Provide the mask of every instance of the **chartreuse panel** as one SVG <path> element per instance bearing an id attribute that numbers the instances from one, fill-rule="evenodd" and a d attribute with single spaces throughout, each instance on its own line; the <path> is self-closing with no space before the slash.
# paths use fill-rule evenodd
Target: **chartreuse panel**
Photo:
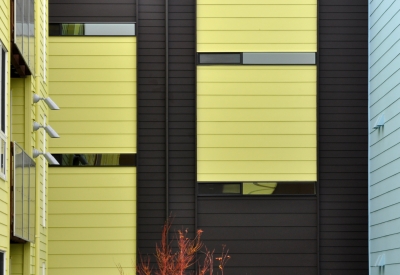
<path id="1" fill-rule="evenodd" d="M 211 0 L 197 0 L 197 52 L 204 52 L 317 52 L 317 36 L 316 34 L 317 24 L 316 18 L 317 14 L 317 0 L 223 0 L 219 1 Z"/>
<path id="2" fill-rule="evenodd" d="M 136 167 L 113 167 L 96 168 L 92 167 L 64 168 L 58 168 L 50 167 L 49 205 L 49 275 L 85 275 L 89 274 L 106 275 L 117 273 L 116 264 L 121 264 L 129 275 L 134 271 L 132 266 L 136 256 Z"/>
<path id="3" fill-rule="evenodd" d="M 197 160 L 198 168 L 198 181 L 316 181 L 316 65 L 308 66 L 197 66 L 197 73 L 197 120 L 198 154 Z"/>
<path id="4" fill-rule="evenodd" d="M 51 153 L 129 153 L 136 152 L 136 37 L 50 37 L 50 83 L 52 92 L 51 96 L 57 103 L 61 109 L 52 113 L 51 120 L 51 126 L 56 129 L 62 138 L 50 140 Z"/>

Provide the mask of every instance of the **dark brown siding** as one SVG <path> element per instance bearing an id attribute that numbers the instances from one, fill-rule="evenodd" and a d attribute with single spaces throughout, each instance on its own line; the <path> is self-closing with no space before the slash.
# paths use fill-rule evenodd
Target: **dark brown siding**
<path id="1" fill-rule="evenodd" d="M 174 223 L 181 228 L 188 228 L 190 232 L 194 232 L 195 216 L 195 194 L 196 172 L 196 108 L 195 103 L 196 97 L 195 68 L 195 24 L 196 20 L 195 15 L 195 0 L 169 0 L 169 150 L 169 170 L 170 201 L 169 210 L 175 218 Z"/>
<path id="2" fill-rule="evenodd" d="M 367 50 L 368 15 L 367 10 L 368 0 L 340 1 L 321 0 L 319 10 L 319 100 L 318 104 L 319 112 L 319 173 L 320 207 L 320 275 L 345 275 L 368 274 L 368 215 L 367 148 L 367 98 L 368 94 L 367 83 L 367 71 L 368 67 Z"/>
<path id="3" fill-rule="evenodd" d="M 162 226 L 166 218 L 165 211 L 165 203 L 166 163 L 165 158 L 166 154 L 165 137 L 166 132 L 165 127 L 165 52 L 166 47 L 165 40 L 165 17 L 164 0 L 138 0 L 138 54 L 138 68 L 138 96 L 137 100 L 138 106 L 138 180 L 137 185 L 138 207 L 137 211 L 138 215 L 137 225 L 138 229 L 137 235 L 138 253 L 153 255 L 155 251 L 155 243 L 159 240 Z"/>
<path id="4" fill-rule="evenodd" d="M 49 0 L 49 19 L 50 23 L 67 23 L 69 22 L 74 23 L 97 22 L 136 22 L 136 0 Z"/>
<path id="5" fill-rule="evenodd" d="M 192 234 L 195 230 L 195 215 L 196 151 L 195 80 L 195 0 L 169 0 L 168 27 L 169 38 L 168 57 L 168 116 L 166 116 L 166 70 L 165 65 L 166 59 L 165 0 L 152 0 L 148 1 L 140 0 L 138 11 L 138 118 L 138 154 L 139 158 L 138 175 L 138 248 L 141 253 L 154 254 L 155 243 L 159 240 L 161 228 L 166 218 L 166 210 L 174 219 L 173 224 L 178 228 L 188 228 Z M 168 174 L 168 203 L 166 203 L 166 179 Z M 168 140 L 166 136 L 166 125 L 168 125 Z M 168 159 L 168 173 L 166 169 Z"/>
<path id="6" fill-rule="evenodd" d="M 316 197 L 229 197 L 198 197 L 198 219 L 199 227 L 203 229 L 203 239 L 208 248 L 216 250 L 216 256 L 221 250 L 221 245 L 225 244 L 232 258 L 226 266 L 226 274 L 261 274 L 272 274 L 276 275 L 285 274 L 312 275 L 317 273 L 317 204 Z"/>

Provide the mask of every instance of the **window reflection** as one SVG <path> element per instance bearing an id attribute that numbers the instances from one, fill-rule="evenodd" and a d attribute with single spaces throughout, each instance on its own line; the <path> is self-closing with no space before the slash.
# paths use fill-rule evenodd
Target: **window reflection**
<path id="1" fill-rule="evenodd" d="M 82 154 L 52 154 L 57 160 L 59 162 L 61 167 L 72 167 L 81 166 L 85 167 L 106 166 L 136 166 L 136 154 Z"/>
<path id="2" fill-rule="evenodd" d="M 316 194 L 315 182 L 246 182 L 232 183 L 215 182 L 211 183 L 198 183 L 198 194 L 201 195 L 312 195 Z"/>

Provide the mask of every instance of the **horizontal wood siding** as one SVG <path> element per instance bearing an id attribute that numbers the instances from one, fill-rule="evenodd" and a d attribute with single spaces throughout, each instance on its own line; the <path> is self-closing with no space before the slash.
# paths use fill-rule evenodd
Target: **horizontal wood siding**
<path id="1" fill-rule="evenodd" d="M 166 162 L 165 145 L 165 68 L 165 0 L 159 0 L 145 1 L 141 0 L 138 3 L 138 118 L 138 185 L 137 189 L 138 195 L 138 231 L 137 235 L 138 245 L 138 251 L 143 254 L 153 255 L 156 241 L 160 240 L 160 232 L 166 218 L 165 197 Z"/>
<path id="2" fill-rule="evenodd" d="M 22 244 L 11 244 L 10 247 L 10 253 L 11 263 L 10 267 L 11 273 L 13 275 L 21 275 L 23 274 L 24 252 L 24 245 Z"/>
<path id="3" fill-rule="evenodd" d="M 6 91 L 5 98 L 6 100 L 5 105 L 5 118 L 6 124 L 5 133 L 7 137 L 5 146 L 7 151 L 5 159 L 6 175 L 6 180 L 0 179 L 0 227 L 1 225 L 0 234 L 0 250 L 9 253 L 10 241 L 9 237 L 10 233 L 9 224 L 10 226 L 9 205 L 10 201 L 9 184 L 9 173 L 10 169 L 9 165 L 10 161 L 9 149 L 10 137 L 10 108 L 10 58 L 10 1 L 1 1 L 0 8 L 0 47 L 4 48 L 6 52 L 6 63 L 5 82 Z M 6 261 L 10 255 L 6 253 Z M 5 269 L 7 273 L 10 269 L 6 267 Z"/>
<path id="4" fill-rule="evenodd" d="M 400 3 L 396 1 L 375 1 L 370 4 L 370 76 L 369 80 L 370 86 L 369 94 L 370 98 L 370 175 L 370 246 L 372 274 L 379 274 L 379 268 L 374 266 L 379 256 L 385 255 L 386 262 L 385 274 L 397 274 L 400 267 L 400 248 L 398 244 L 400 214 L 399 201 L 399 187 L 400 143 L 398 139 L 400 120 L 399 110 L 400 106 L 399 69 L 399 37 Z M 385 118 L 384 128 L 374 130 L 374 126 L 382 114 Z"/>
<path id="5" fill-rule="evenodd" d="M 226 274 L 305 274 L 309 275 L 317 274 L 317 226 L 316 197 L 303 198 L 243 197 L 218 197 L 198 197 L 198 225 L 204 231 L 203 240 L 208 249 L 214 249 L 217 257 L 221 251 L 221 245 L 225 244 L 231 258 L 226 267 Z"/>
<path id="6" fill-rule="evenodd" d="M 116 272 L 115 264 L 121 264 L 127 272 L 132 270 L 133 266 L 132 260 L 136 260 L 136 168 L 50 168 L 51 184 L 49 188 L 49 256 L 48 273 L 54 275 L 77 274 L 75 275 L 92 274 L 106 275 Z"/>
<path id="7" fill-rule="evenodd" d="M 136 153 L 136 37 L 50 37 L 50 68 L 52 93 L 51 97 L 59 105 L 60 110 L 52 112 L 50 123 L 53 128 L 57 130 L 62 139 L 50 139 L 51 153 Z"/>
<path id="8" fill-rule="evenodd" d="M 18 78 L 13 78 L 11 82 L 12 88 L 12 109 L 11 114 L 12 112 L 11 140 L 16 142 L 23 148 L 25 148 L 25 89 L 25 83 L 24 79 Z"/>
<path id="9" fill-rule="evenodd" d="M 316 181 L 316 66 L 254 66 L 248 67 L 226 66 L 198 66 L 198 86 L 197 101 L 198 111 L 197 115 L 198 151 L 197 163 L 198 167 L 197 181 Z"/>
<path id="10" fill-rule="evenodd" d="M 316 28 L 317 0 L 297 1 L 288 0 L 282 1 L 277 1 L 273 0 L 263 1 L 256 0 L 252 1 L 239 0 L 227 1 L 197 0 L 197 34 L 198 52 L 241 52 L 245 51 L 252 52 L 262 51 L 279 52 L 316 52 Z"/>
<path id="11" fill-rule="evenodd" d="M 10 49 L 10 1 L 2 1 L 2 3 L 0 6 L 0 41 L 5 48 L 6 48 L 8 52 Z"/>
<path id="12" fill-rule="evenodd" d="M 136 22 L 136 0 L 76 0 L 49 0 L 50 6 L 50 18 L 49 16 L 50 23 L 68 23 L 103 22 L 105 23 L 110 22 Z"/>
<path id="13" fill-rule="evenodd" d="M 320 0 L 319 5 L 319 98 L 318 102 L 319 134 L 318 152 L 319 156 L 320 232 L 320 275 L 363 275 L 368 273 L 368 187 L 367 180 L 368 172 L 367 157 L 368 147 L 367 143 L 368 125 L 367 121 L 368 75 L 368 42 L 367 37 L 368 27 L 368 14 L 367 9 L 368 1 L 364 0 L 346 1 L 338 1 Z"/>
<path id="14" fill-rule="evenodd" d="M 194 202 L 195 196 L 196 174 L 196 137 L 195 133 L 196 129 L 196 81 L 195 77 L 196 73 L 195 58 L 195 24 L 196 20 L 195 11 L 196 0 L 169 0 L 169 138 L 169 189 L 170 199 L 169 210 L 175 218 L 174 222 L 177 229 L 187 228 L 191 235 L 195 230 L 195 206 Z"/>

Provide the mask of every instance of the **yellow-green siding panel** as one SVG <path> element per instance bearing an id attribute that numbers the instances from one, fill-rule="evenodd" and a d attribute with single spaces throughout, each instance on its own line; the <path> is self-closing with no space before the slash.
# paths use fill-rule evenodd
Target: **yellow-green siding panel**
<path id="1" fill-rule="evenodd" d="M 197 124 L 198 142 L 198 181 L 293 181 L 316 180 L 316 66 L 309 66 L 198 66 Z M 241 90 L 236 88 L 231 92 L 233 85 L 241 86 Z M 300 86 L 298 95 L 296 93 L 296 85 Z M 301 87 L 304 82 L 307 86 Z"/>
<path id="2" fill-rule="evenodd" d="M 221 1 L 199 0 L 197 3 L 197 48 L 198 52 L 288 52 L 316 52 L 317 36 L 316 30 L 317 28 L 317 1 L 253 1 L 250 3 L 244 0 L 226 1 Z"/>
<path id="3" fill-rule="evenodd" d="M 0 40 L 4 46 L 8 49 L 9 49 L 9 45 L 10 41 L 9 42 L 10 32 L 10 2 L 11 1 L 1 0 L 0 11 Z"/>
<path id="4" fill-rule="evenodd" d="M 12 123 L 11 132 L 12 130 L 11 137 L 12 141 L 15 141 L 24 148 L 24 144 L 25 142 L 24 138 L 25 134 L 25 83 L 24 79 L 14 78 L 11 80 L 12 92 L 12 111 L 11 109 L 12 115 Z"/>
<path id="5" fill-rule="evenodd" d="M 136 168 L 51 168 L 50 173 L 51 181 L 55 184 L 50 186 L 49 195 L 50 199 L 49 220 L 49 274 L 53 275 L 72 274 L 110 274 L 116 271 L 114 263 L 121 263 L 127 270 L 131 268 L 136 256 Z"/>
<path id="6" fill-rule="evenodd" d="M 52 97 L 62 110 L 52 113 L 51 122 L 52 127 L 56 129 L 62 138 L 49 140 L 52 153 L 77 153 L 136 152 L 136 37 L 51 37 L 50 66 Z"/>
<path id="7" fill-rule="evenodd" d="M 23 249 L 24 245 L 22 244 L 11 244 L 10 247 L 11 270 L 11 274 L 14 275 L 22 275 L 23 273 Z"/>

